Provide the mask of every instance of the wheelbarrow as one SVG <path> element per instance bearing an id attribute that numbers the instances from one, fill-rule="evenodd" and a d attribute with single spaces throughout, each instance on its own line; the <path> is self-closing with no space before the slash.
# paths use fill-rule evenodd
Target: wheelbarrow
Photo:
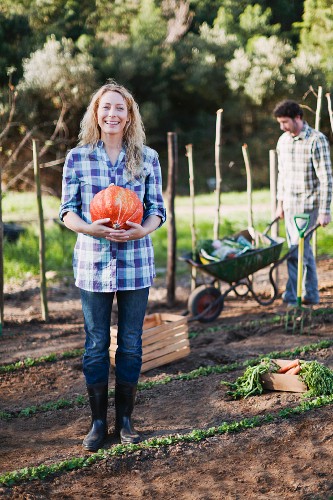
<path id="1" fill-rule="evenodd" d="M 186 261 L 189 265 L 210 276 L 213 280 L 209 285 L 203 284 L 194 289 L 189 296 L 187 313 L 191 313 L 192 317 L 191 320 L 197 320 L 203 323 L 207 323 L 215 320 L 221 313 L 223 309 L 226 296 L 233 291 L 239 296 L 243 296 L 249 294 L 255 299 L 258 304 L 266 306 L 272 304 L 278 296 L 278 288 L 273 276 L 275 268 L 286 260 L 292 252 L 296 251 L 297 247 L 292 249 L 280 259 L 279 259 L 285 239 L 280 236 L 274 239 L 267 234 L 271 227 L 279 219 L 275 219 L 267 227 L 263 234 L 270 244 L 263 248 L 256 248 L 233 258 L 203 264 L 198 251 L 193 257 L 192 251 L 181 256 L 180 260 Z M 270 265 L 269 276 L 269 281 L 272 287 L 273 294 L 268 298 L 258 295 L 253 288 L 253 281 L 252 276 L 256 272 Z M 230 286 L 222 293 L 220 287 L 215 286 L 220 280 Z M 243 235 L 249 242 L 253 239 L 247 230 L 237 233 Z M 318 226 L 316 226 L 305 235 L 305 238 L 309 237 Z"/>

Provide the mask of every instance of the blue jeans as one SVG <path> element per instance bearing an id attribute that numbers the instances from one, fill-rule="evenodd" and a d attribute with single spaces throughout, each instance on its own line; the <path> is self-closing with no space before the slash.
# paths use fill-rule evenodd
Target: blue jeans
<path id="1" fill-rule="evenodd" d="M 85 331 L 86 335 L 85 350 L 83 357 L 83 371 L 87 384 L 108 383 L 110 362 L 109 353 L 111 317 L 112 306 L 115 292 L 92 292 L 80 289 Z M 120 383 L 127 383 L 136 384 L 139 378 L 142 362 L 142 329 L 149 293 L 149 288 L 116 292 L 118 308 L 118 346 L 116 354 L 116 380 Z"/>
<path id="2" fill-rule="evenodd" d="M 311 243 L 311 237 L 304 239 L 304 249 L 302 295 L 302 297 L 314 303 L 319 303 L 318 281 L 316 268 L 316 264 L 313 253 Z M 290 303 L 295 303 L 297 298 L 297 284 L 298 262 L 298 250 L 295 250 L 287 260 L 288 274 L 289 275 L 284 300 Z M 285 222 L 288 244 L 291 249 L 298 245 L 299 235 L 294 219 L 294 215 L 287 212 L 285 214 Z M 309 229 L 315 226 L 318 216 L 318 211 L 316 210 L 309 214 L 310 216 Z M 300 218 L 297 222 L 300 228 L 305 225 Z"/>

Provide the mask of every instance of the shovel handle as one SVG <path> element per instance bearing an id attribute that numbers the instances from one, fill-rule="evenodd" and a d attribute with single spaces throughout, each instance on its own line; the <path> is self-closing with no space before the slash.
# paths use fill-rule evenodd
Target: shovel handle
<path id="1" fill-rule="evenodd" d="M 298 231 L 299 235 L 300 238 L 304 238 L 305 233 L 309 225 L 310 221 L 310 215 L 308 214 L 300 214 L 294 216 L 294 221 Z M 299 219 L 307 221 L 303 227 L 300 227 L 298 224 Z"/>

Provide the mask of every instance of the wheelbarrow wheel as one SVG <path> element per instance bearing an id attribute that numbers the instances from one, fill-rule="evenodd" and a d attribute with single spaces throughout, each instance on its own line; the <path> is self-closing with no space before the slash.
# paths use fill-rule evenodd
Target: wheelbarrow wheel
<path id="1" fill-rule="evenodd" d="M 220 290 L 212 286 L 208 287 L 206 285 L 202 285 L 195 289 L 191 294 L 189 298 L 188 304 L 188 308 L 191 314 L 195 317 L 199 316 L 198 321 L 205 323 L 213 321 L 219 316 L 223 309 L 223 305 L 224 305 Z M 206 308 L 207 312 L 205 313 Z"/>

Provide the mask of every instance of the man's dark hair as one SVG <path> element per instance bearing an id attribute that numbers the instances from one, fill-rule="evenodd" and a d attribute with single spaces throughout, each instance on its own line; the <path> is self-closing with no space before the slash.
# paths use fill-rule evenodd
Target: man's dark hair
<path id="1" fill-rule="evenodd" d="M 273 111 L 274 116 L 277 117 L 288 117 L 293 119 L 297 117 L 298 116 L 303 117 L 303 111 L 301 107 L 300 107 L 298 103 L 292 100 L 285 100 L 277 104 Z"/>

